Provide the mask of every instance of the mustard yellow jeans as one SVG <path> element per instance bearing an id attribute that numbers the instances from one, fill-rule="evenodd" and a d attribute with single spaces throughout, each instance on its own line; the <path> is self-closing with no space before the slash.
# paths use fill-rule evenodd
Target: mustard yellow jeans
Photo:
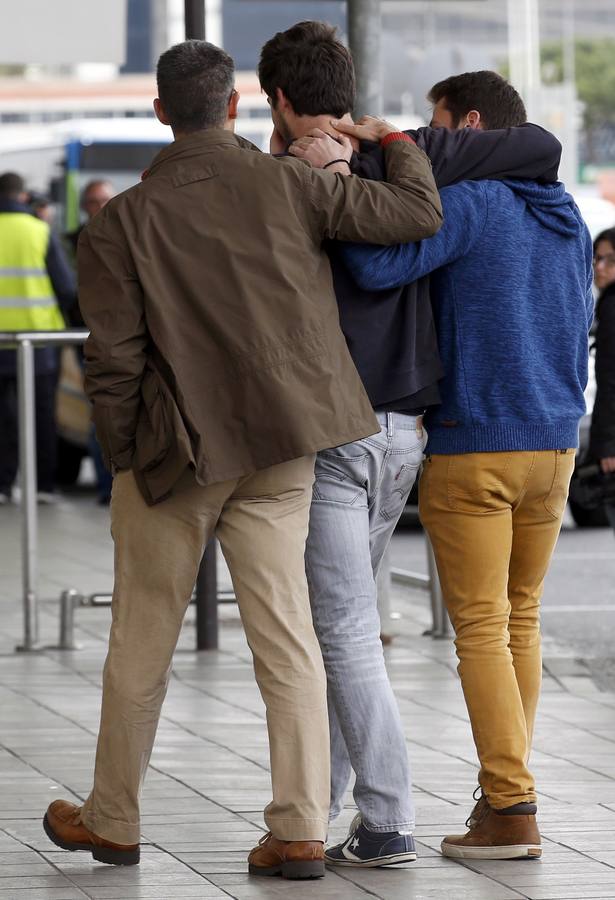
<path id="1" fill-rule="evenodd" d="M 485 452 L 427 457 L 420 485 L 420 516 L 433 546 L 444 597 L 456 635 L 458 667 L 480 764 L 479 782 L 492 808 L 502 808 L 536 799 L 534 780 L 528 766 L 542 672 L 539 612 L 543 583 L 561 526 L 575 454 L 573 449 L 550 451 Z"/>

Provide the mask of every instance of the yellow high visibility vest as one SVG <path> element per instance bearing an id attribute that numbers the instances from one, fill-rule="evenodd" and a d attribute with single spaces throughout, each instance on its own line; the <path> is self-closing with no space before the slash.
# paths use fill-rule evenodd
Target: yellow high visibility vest
<path id="1" fill-rule="evenodd" d="M 45 262 L 49 240 L 49 225 L 27 213 L 6 212 L 0 214 L 0 331 L 47 331 L 64 329 L 65 324 L 48 275 Z"/>

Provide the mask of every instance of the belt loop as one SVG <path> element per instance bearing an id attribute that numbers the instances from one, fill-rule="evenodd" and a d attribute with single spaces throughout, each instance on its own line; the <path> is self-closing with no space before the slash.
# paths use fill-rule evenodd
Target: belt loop
<path id="1" fill-rule="evenodd" d="M 394 430 L 393 421 L 393 415 L 391 412 L 387 412 L 387 437 L 390 441 L 392 439 Z"/>

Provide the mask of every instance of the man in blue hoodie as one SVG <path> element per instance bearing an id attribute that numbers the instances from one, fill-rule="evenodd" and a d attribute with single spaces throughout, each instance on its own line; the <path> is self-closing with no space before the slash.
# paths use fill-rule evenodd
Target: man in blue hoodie
<path id="1" fill-rule="evenodd" d="M 469 858 L 540 857 L 540 837 L 536 822 L 536 791 L 528 763 L 541 679 L 539 605 L 543 582 L 561 525 L 577 443 L 578 422 L 585 410 L 583 393 L 587 379 L 588 329 L 593 315 L 591 239 L 578 210 L 562 184 L 548 185 L 513 180 L 468 182 L 441 190 L 445 224 L 434 238 L 415 244 L 393 247 L 346 246 L 345 259 L 358 284 L 365 290 L 385 289 L 412 281 L 432 272 L 431 294 L 445 375 L 440 384 L 442 403 L 427 413 L 427 460 L 420 486 L 420 515 L 433 545 L 445 599 L 455 630 L 460 675 L 480 762 L 481 796 L 469 820 L 468 834 L 445 837 L 441 847 L 446 856 Z M 477 107 L 476 97 L 490 85 L 499 91 L 498 110 L 508 109 L 514 126 L 524 105 L 514 89 L 493 72 L 478 72 L 452 77 L 434 87 L 429 98 L 434 105 L 433 126 L 490 128 L 484 110 Z M 372 119 L 366 126 L 339 129 L 367 139 L 379 124 Z"/>

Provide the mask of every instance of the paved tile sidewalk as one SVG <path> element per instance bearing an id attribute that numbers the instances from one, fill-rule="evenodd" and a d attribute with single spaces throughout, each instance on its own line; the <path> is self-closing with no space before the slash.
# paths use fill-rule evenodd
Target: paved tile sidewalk
<path id="1" fill-rule="evenodd" d="M 58 851 L 42 832 L 41 816 L 49 801 L 59 796 L 81 800 L 90 787 L 99 708 L 101 670 L 110 615 L 108 609 L 77 610 L 77 636 L 84 648 L 73 652 L 13 653 L 21 632 L 18 525 L 15 509 L 0 510 L 0 900 L 132 900 L 233 897 L 242 900 L 313 898 L 405 900 L 574 900 L 615 897 L 615 695 L 597 691 L 590 679 L 550 663 L 537 728 L 533 766 L 538 779 L 544 850 L 542 861 L 476 862 L 466 866 L 442 858 L 437 851 L 443 833 L 460 830 L 471 807 L 476 778 L 475 757 L 451 644 L 421 637 L 428 620 L 426 597 L 395 588 L 392 605 L 403 612 L 398 635 L 385 653 L 404 720 L 416 787 L 419 860 L 406 867 L 366 871 L 347 869 L 329 872 L 323 881 L 308 884 L 247 877 L 246 854 L 264 831 L 260 810 L 269 798 L 268 757 L 263 705 L 253 680 L 249 655 L 234 606 L 222 606 L 221 651 L 203 654 L 193 652 L 192 611 L 184 630 L 144 794 L 142 864 L 137 868 L 121 869 L 95 864 L 89 856 Z M 41 509 L 41 629 L 44 643 L 57 642 L 59 590 L 73 586 L 85 591 L 108 591 L 111 579 L 111 551 L 106 513 L 87 500 L 69 500 L 54 509 Z M 333 839 L 344 834 L 353 813 L 350 795 L 346 810 L 332 832 Z"/>

